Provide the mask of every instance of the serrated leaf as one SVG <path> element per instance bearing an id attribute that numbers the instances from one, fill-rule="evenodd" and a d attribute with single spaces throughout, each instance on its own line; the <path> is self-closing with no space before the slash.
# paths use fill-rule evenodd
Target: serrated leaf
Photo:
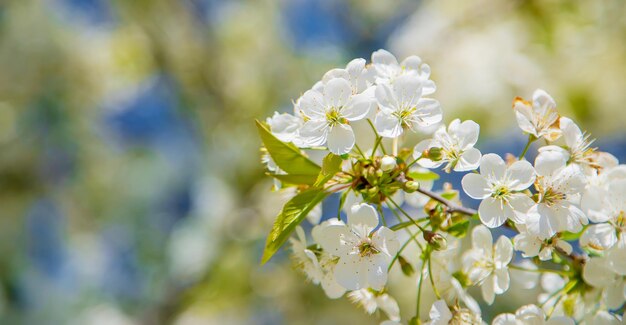
<path id="1" fill-rule="evenodd" d="M 262 259 L 262 264 L 266 263 L 278 250 L 287 240 L 294 229 L 308 214 L 314 207 L 330 194 L 322 189 L 318 188 L 312 188 L 298 194 L 285 204 L 281 212 L 277 217 L 267 239 Z"/>
<path id="2" fill-rule="evenodd" d="M 321 170 L 314 185 L 316 187 L 320 186 L 324 184 L 339 172 L 342 170 L 341 165 L 343 161 L 341 157 L 330 153 L 324 158 Z"/>
<path id="3" fill-rule="evenodd" d="M 300 175 L 300 177 L 306 178 L 307 183 L 301 183 L 309 185 L 314 184 L 321 169 L 319 166 L 302 154 L 299 148 L 292 144 L 283 142 L 278 139 L 268 130 L 266 126 L 257 120 L 255 121 L 262 141 L 272 159 L 280 169 L 286 172 L 287 174 Z"/>
<path id="4" fill-rule="evenodd" d="M 431 171 L 410 171 L 408 174 L 409 177 L 417 181 L 434 181 L 439 179 L 440 177 L 438 174 Z"/>

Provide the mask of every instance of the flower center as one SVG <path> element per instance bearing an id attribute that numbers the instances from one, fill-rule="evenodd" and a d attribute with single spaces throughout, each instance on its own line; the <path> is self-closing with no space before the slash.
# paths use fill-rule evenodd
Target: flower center
<path id="1" fill-rule="evenodd" d="M 347 119 L 343 118 L 340 112 L 340 108 L 336 108 L 334 107 L 332 108 L 326 112 L 326 119 L 330 127 L 337 125 L 338 124 L 347 124 Z"/>
<path id="2" fill-rule="evenodd" d="M 506 198 L 511 192 L 509 188 L 505 186 L 497 186 L 493 191 L 493 192 L 492 196 L 497 199 L 506 199 Z"/>
<path id="3" fill-rule="evenodd" d="M 557 191 L 552 188 L 548 188 L 544 193 L 542 198 L 542 202 L 549 206 L 555 205 L 556 204 L 564 200 L 565 200 L 566 196 L 565 194 Z"/>
<path id="4" fill-rule="evenodd" d="M 374 246 L 372 244 L 369 240 L 365 240 L 367 241 L 363 241 L 358 247 L 360 257 L 365 257 L 374 255 L 379 253 L 380 251 Z"/>
<path id="5" fill-rule="evenodd" d="M 402 122 L 402 126 L 405 127 L 410 127 L 410 125 L 409 121 L 411 116 L 417 109 L 417 107 L 413 107 L 409 108 L 405 108 L 395 112 L 392 114 L 395 116 Z"/>

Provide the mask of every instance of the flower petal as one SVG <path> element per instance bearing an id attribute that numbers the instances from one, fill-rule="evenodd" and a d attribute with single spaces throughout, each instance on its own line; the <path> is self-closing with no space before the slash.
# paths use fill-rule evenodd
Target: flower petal
<path id="1" fill-rule="evenodd" d="M 479 166 L 481 157 L 481 153 L 478 149 L 474 148 L 469 148 L 462 153 L 460 159 L 454 169 L 454 171 L 460 172 L 465 171 L 476 170 Z"/>
<path id="2" fill-rule="evenodd" d="M 489 179 L 494 179 L 499 180 L 504 178 L 506 171 L 506 165 L 502 158 L 496 154 L 491 154 L 491 153 L 482 156 L 480 164 L 480 174 Z"/>
<path id="3" fill-rule="evenodd" d="M 403 133 L 402 121 L 398 118 L 389 114 L 387 114 L 380 110 L 376 116 L 374 124 L 375 124 L 376 129 L 381 136 L 389 138 L 395 138 L 399 136 Z"/>
<path id="4" fill-rule="evenodd" d="M 358 254 L 351 254 L 341 258 L 335 267 L 334 274 L 337 283 L 349 290 L 357 290 L 368 287 L 368 277 L 367 264 L 363 262 Z"/>
<path id="5" fill-rule="evenodd" d="M 357 227 L 364 227 L 368 229 L 366 234 L 361 234 L 367 236 L 369 232 L 377 227 L 379 223 L 379 216 L 374 207 L 370 205 L 365 203 L 353 205 L 347 217 L 349 226 L 354 228 Z"/>
<path id="6" fill-rule="evenodd" d="M 348 125 L 342 124 L 338 124 L 329 129 L 327 140 L 327 146 L 329 150 L 333 153 L 337 155 L 342 155 L 350 152 L 354 146 L 355 142 L 355 137 L 351 127 Z"/>
<path id="7" fill-rule="evenodd" d="M 504 236 L 500 236 L 495 245 L 494 261 L 496 264 L 496 268 L 501 268 L 505 267 L 509 264 L 512 259 L 513 255 L 513 246 L 508 238 Z"/>
<path id="8" fill-rule="evenodd" d="M 480 219 L 483 224 L 490 228 L 496 228 L 504 224 L 508 218 L 504 211 L 504 205 L 501 201 L 496 199 L 492 197 L 486 197 L 481 203 L 478 210 Z"/>
<path id="9" fill-rule="evenodd" d="M 462 182 L 462 187 L 467 195 L 474 199 L 483 199 L 489 197 L 491 194 L 490 185 L 487 181 L 482 175 L 473 173 L 468 173 L 463 177 Z"/>
<path id="10" fill-rule="evenodd" d="M 324 96 L 319 92 L 314 90 L 310 90 L 305 92 L 298 102 L 299 107 L 303 114 L 313 120 L 319 120 L 325 118 L 326 111 L 326 107 L 324 104 Z"/>
<path id="11" fill-rule="evenodd" d="M 346 79 L 340 78 L 333 78 L 326 83 L 324 87 L 324 100 L 327 107 L 333 107 L 338 109 L 343 106 L 346 105 L 352 93 L 352 90 L 350 84 Z"/>
<path id="12" fill-rule="evenodd" d="M 472 231 L 472 247 L 476 248 L 481 249 L 486 252 L 491 252 L 492 250 L 493 241 L 491 233 L 489 229 L 481 225 L 477 225 Z"/>
<path id="13" fill-rule="evenodd" d="M 507 173 L 511 180 L 510 189 L 516 191 L 521 191 L 526 189 L 534 183 L 535 179 L 535 171 L 532 165 L 527 161 L 523 160 L 521 161 L 517 161 L 507 168 Z"/>

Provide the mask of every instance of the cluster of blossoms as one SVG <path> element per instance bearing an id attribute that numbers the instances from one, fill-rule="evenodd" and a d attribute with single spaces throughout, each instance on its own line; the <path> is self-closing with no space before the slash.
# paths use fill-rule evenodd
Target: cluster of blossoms
<path id="1" fill-rule="evenodd" d="M 385 324 L 483 324 L 480 305 L 467 291 L 472 287 L 480 287 L 483 302 L 490 305 L 509 289 L 513 272 L 526 281 L 523 288 L 533 288 L 541 281 L 544 292 L 535 301 L 493 319 L 493 324 L 621 324 L 626 297 L 626 189 L 626 165 L 620 165 L 616 158 L 591 146 L 592 141 L 570 118 L 559 116 L 554 99 L 543 90 L 535 90 L 531 102 L 517 97 L 513 102 L 513 110 L 519 127 L 529 138 L 520 156 L 483 154 L 476 148 L 480 127 L 475 121 L 454 119 L 449 125 L 442 125 L 443 115 L 439 102 L 431 97 L 437 89 L 430 77 L 430 68 L 415 55 L 400 62 L 389 52 L 380 50 L 373 53 L 369 64 L 363 59 L 354 59 L 343 69 L 333 69 L 294 102 L 294 114 L 276 113 L 264 123 L 258 122 L 268 174 L 274 177 L 276 190 L 293 189 L 291 200 L 285 204 L 270 233 L 263 258 L 264 263 L 289 239 L 297 266 L 332 299 L 347 296 L 371 314 L 380 309 L 386 316 Z M 415 279 L 416 309 L 411 318 L 403 319 L 388 280 L 393 269 Z M 458 191 L 446 182 L 440 191 L 433 191 L 433 182 L 440 177 L 437 172 L 465 172 L 461 184 L 465 194 L 480 202 L 477 210 L 462 206 Z M 323 218 L 319 203 L 335 193 L 339 198 L 339 208 Z M 535 160 L 530 163 L 525 157 L 532 144 L 539 144 Z M 411 148 L 401 146 L 411 141 L 410 133 L 424 138 Z M 428 313 L 419 311 L 425 301 L 433 302 Z M 299 226 L 306 218 L 313 228 Z M 310 228 L 311 241 L 307 240 L 304 228 Z M 471 248 L 462 242 L 469 233 Z M 492 231 L 503 234 L 494 242 Z"/>

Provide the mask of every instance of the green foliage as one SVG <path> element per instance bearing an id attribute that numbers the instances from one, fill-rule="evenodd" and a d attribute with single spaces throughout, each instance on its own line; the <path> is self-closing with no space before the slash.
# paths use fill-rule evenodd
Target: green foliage
<path id="1" fill-rule="evenodd" d="M 582 230 L 576 233 L 566 232 L 568 231 L 560 233 L 560 237 L 562 240 L 569 241 L 573 241 L 578 240 L 584 231 L 587 227 L 584 227 Z"/>
<path id="2" fill-rule="evenodd" d="M 465 218 L 463 218 L 454 223 L 452 226 L 448 227 L 445 231 L 451 235 L 458 238 L 461 238 L 465 237 L 469 230 L 470 223 L 469 219 Z"/>
<path id="3" fill-rule="evenodd" d="M 303 220 L 314 207 L 330 194 L 320 188 L 311 188 L 298 194 L 285 204 L 281 212 L 277 217 L 267 239 L 262 259 L 262 264 L 266 263 L 284 243 L 289 237 L 294 228 Z"/>
<path id="4" fill-rule="evenodd" d="M 408 173 L 408 176 L 414 180 L 419 181 L 434 181 L 439 179 L 440 177 L 438 174 L 431 171 L 425 170 L 418 170 L 420 171 L 415 170 L 417 171 L 412 171 Z"/>
<path id="5" fill-rule="evenodd" d="M 321 186 L 324 184 L 339 172 L 341 171 L 342 158 L 334 154 L 330 153 L 324 158 L 321 170 L 314 185 L 316 187 Z"/>
<path id="6" fill-rule="evenodd" d="M 298 179 L 298 184 L 302 184 L 311 185 L 315 183 L 320 172 L 321 168 L 319 166 L 302 154 L 299 148 L 292 144 L 283 142 L 276 138 L 267 128 L 264 124 L 256 120 L 258 131 L 264 145 L 271 157 L 278 167 L 292 177 L 292 180 Z M 293 183 L 291 180 L 287 182 Z M 278 175 L 272 175 L 275 177 Z"/>
<path id="7" fill-rule="evenodd" d="M 398 262 L 400 263 L 401 269 L 403 274 L 409 277 L 413 275 L 416 272 L 410 262 L 406 260 L 403 256 L 399 255 L 398 258 Z"/>

